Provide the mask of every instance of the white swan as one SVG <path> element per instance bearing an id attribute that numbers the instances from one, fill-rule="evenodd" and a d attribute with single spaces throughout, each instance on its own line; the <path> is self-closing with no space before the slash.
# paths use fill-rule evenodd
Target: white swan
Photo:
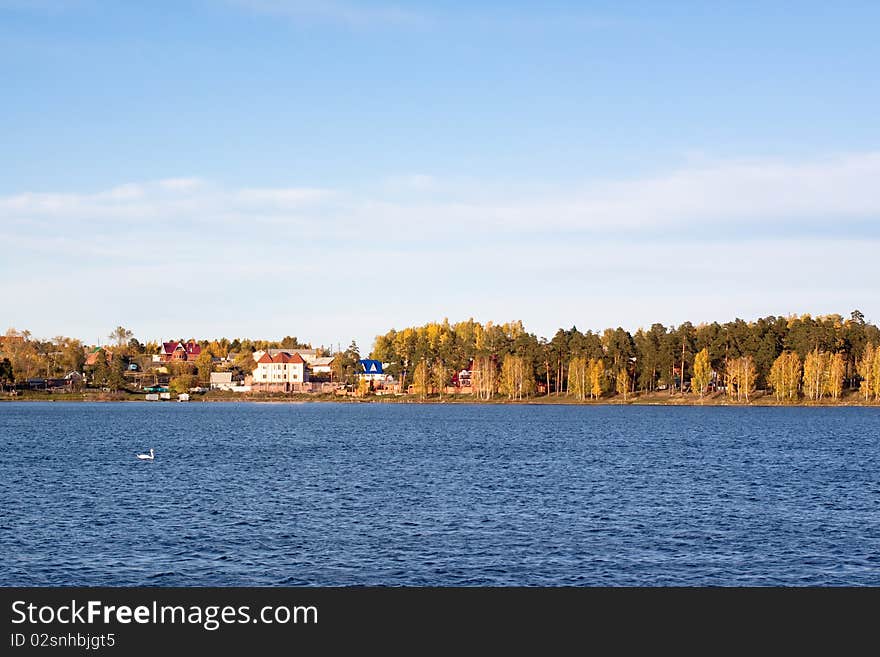
<path id="1" fill-rule="evenodd" d="M 150 448 L 150 453 L 148 454 L 138 454 L 136 455 L 138 459 L 145 460 L 154 460 L 155 457 L 153 448 Z"/>

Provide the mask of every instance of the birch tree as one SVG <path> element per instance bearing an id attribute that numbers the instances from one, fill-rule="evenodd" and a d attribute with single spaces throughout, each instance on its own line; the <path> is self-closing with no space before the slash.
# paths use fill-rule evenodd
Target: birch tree
<path id="1" fill-rule="evenodd" d="M 626 368 L 622 368 L 619 372 L 616 379 L 616 390 L 618 394 L 622 394 L 625 402 L 627 398 L 631 382 L 631 379 L 628 371 Z"/>
<path id="2" fill-rule="evenodd" d="M 880 374 L 880 348 L 875 348 L 872 342 L 868 342 L 857 366 L 857 370 L 861 379 L 860 388 L 860 393 L 865 401 L 869 401 L 873 398 L 877 398 L 880 393 L 878 390 L 878 374 Z"/>
<path id="3" fill-rule="evenodd" d="M 420 396 L 424 400 L 428 395 L 430 387 L 430 374 L 427 362 L 423 360 L 416 365 L 413 377 L 414 392 Z"/>
<path id="4" fill-rule="evenodd" d="M 591 398 L 599 399 L 604 391 L 605 373 L 605 367 L 603 359 L 591 359 L 589 365 L 590 394 Z"/>
<path id="5" fill-rule="evenodd" d="M 589 385 L 588 381 L 589 373 L 589 367 L 587 359 L 581 355 L 570 359 L 568 370 L 568 394 L 583 402 L 587 397 Z"/>
<path id="6" fill-rule="evenodd" d="M 441 400 L 449 378 L 449 373 L 447 368 L 443 361 L 438 359 L 434 364 L 432 368 L 432 382 L 434 387 L 439 393 Z"/>
<path id="7" fill-rule="evenodd" d="M 801 380 L 801 362 L 797 353 L 790 351 L 785 351 L 773 362 L 768 378 L 768 382 L 773 389 L 777 401 L 792 401 L 797 398 L 799 384 Z"/>
<path id="8" fill-rule="evenodd" d="M 804 392 L 807 398 L 813 401 L 821 400 L 827 391 L 826 378 L 829 368 L 828 364 L 829 356 L 827 353 L 821 351 L 817 348 L 807 354 L 803 367 L 803 386 Z"/>
<path id="9" fill-rule="evenodd" d="M 838 401 L 842 395 L 844 379 L 846 371 L 846 363 L 842 353 L 838 352 L 828 358 L 828 372 L 825 378 L 826 390 L 829 396 Z"/>
<path id="10" fill-rule="evenodd" d="M 703 348 L 696 356 L 694 362 L 694 370 L 692 380 L 692 390 L 696 390 L 699 394 L 701 401 L 707 391 L 712 371 L 710 361 L 709 353 L 707 348 Z"/>
<path id="11" fill-rule="evenodd" d="M 491 357 L 487 356 L 482 356 L 474 359 L 472 375 L 472 385 L 476 396 L 481 399 L 487 400 L 491 399 L 495 392 L 497 384 L 496 382 L 495 363 Z"/>
<path id="12" fill-rule="evenodd" d="M 756 368 L 752 356 L 742 356 L 738 358 L 727 359 L 726 368 L 727 390 L 729 396 L 733 397 L 738 401 L 750 402 L 750 395 L 754 392 L 756 383 Z"/>

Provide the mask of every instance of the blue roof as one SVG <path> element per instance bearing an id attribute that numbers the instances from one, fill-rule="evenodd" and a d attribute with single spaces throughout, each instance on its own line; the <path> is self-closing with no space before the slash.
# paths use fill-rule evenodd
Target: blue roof
<path id="1" fill-rule="evenodd" d="M 361 359 L 360 362 L 364 369 L 364 372 L 368 374 L 383 374 L 383 370 L 381 361 L 376 360 L 366 359 Z"/>

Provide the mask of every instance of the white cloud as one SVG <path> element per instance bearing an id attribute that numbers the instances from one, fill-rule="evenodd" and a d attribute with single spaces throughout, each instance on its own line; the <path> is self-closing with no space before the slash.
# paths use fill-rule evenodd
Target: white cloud
<path id="1" fill-rule="evenodd" d="M 521 233 L 584 232 L 691 227 L 715 221 L 717 226 L 832 225 L 839 220 L 880 221 L 880 195 L 875 192 L 880 175 L 880 153 L 867 153 L 835 157 L 808 163 L 753 161 L 724 162 L 688 168 L 648 178 L 618 181 L 593 181 L 577 186 L 532 192 L 524 184 L 515 192 L 491 192 L 464 185 L 439 185 L 436 178 L 417 174 L 382 180 L 373 190 L 335 190 L 309 187 L 229 188 L 196 178 L 125 184 L 92 194 L 54 193 L 24 193 L 0 198 L 0 222 L 31 220 L 93 222 L 176 222 L 178 226 L 190 224 L 237 222 L 297 225 L 304 229 L 322 231 L 330 227 L 366 236 L 378 231 L 393 231 L 397 238 L 414 240 L 466 231 L 474 234 L 502 229 Z"/>
<path id="2" fill-rule="evenodd" d="M 305 187 L 229 187 L 196 178 L 127 183 L 93 193 L 23 193 L 0 198 L 0 242 L 6 246 L 0 268 L 0 304 L 10 318 L 41 335 L 60 331 L 87 336 L 106 329 L 94 323 L 132 319 L 148 334 L 277 335 L 294 332 L 318 343 L 367 341 L 379 330 L 440 317 L 522 318 L 531 329 L 546 335 L 560 325 L 599 328 L 612 324 L 635 328 L 642 323 L 716 320 L 789 312 L 847 312 L 857 306 L 876 321 L 880 316 L 875 287 L 880 277 L 880 197 L 873 187 L 880 178 L 880 154 L 866 153 L 803 163 L 755 161 L 702 165 L 639 180 L 593 182 L 552 192 L 506 191 L 434 180 L 425 192 L 400 184 L 396 192 L 380 179 L 375 191 Z M 212 291 L 168 297 L 175 286 Z M 81 328 L 57 328 L 57 318 L 83 323 Z M 741 239 L 727 241 L 729 226 L 742 226 Z M 332 320 L 332 313 L 352 318 L 349 323 Z"/>

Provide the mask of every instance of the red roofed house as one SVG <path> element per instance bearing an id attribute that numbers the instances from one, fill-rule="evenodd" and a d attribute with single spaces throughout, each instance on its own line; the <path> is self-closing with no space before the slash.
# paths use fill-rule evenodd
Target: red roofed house
<path id="1" fill-rule="evenodd" d="M 85 362 L 85 366 L 96 366 L 100 358 L 103 359 L 106 364 L 112 361 L 112 353 L 106 350 L 102 347 L 95 347 L 86 357 Z"/>
<path id="2" fill-rule="evenodd" d="M 160 362 L 185 361 L 194 361 L 201 353 L 201 347 L 192 339 L 186 343 L 173 341 L 169 342 L 163 342 L 159 356 Z"/>
<path id="3" fill-rule="evenodd" d="M 300 389 L 302 384 L 308 381 L 308 377 L 305 360 L 297 353 L 290 353 L 283 351 L 275 354 L 265 353 L 256 361 L 256 366 L 253 372 L 253 385 L 255 389 L 278 392 L 289 392 Z"/>

